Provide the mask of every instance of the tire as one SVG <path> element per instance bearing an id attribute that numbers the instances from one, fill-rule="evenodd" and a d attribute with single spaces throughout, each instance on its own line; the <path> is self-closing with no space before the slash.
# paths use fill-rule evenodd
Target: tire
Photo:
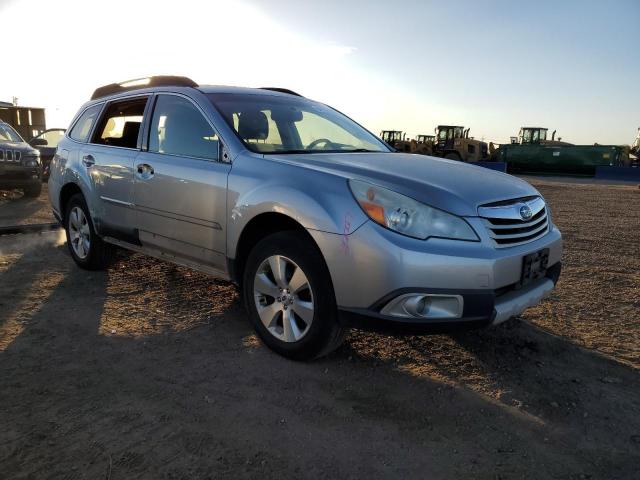
<path id="1" fill-rule="evenodd" d="M 447 159 L 453 160 L 460 161 L 462 160 L 459 154 L 455 152 L 449 152 L 451 153 L 447 153 L 444 158 Z"/>
<path id="2" fill-rule="evenodd" d="M 113 247 L 106 243 L 96 234 L 85 199 L 81 194 L 75 194 L 70 199 L 67 204 L 65 212 L 65 229 L 68 249 L 71 255 L 76 264 L 80 267 L 87 270 L 102 270 L 109 266 L 113 252 Z"/>
<path id="3" fill-rule="evenodd" d="M 22 189 L 25 197 L 33 198 L 37 198 L 41 195 L 42 187 L 42 183 L 40 182 L 37 184 L 31 185 Z"/>
<path id="4" fill-rule="evenodd" d="M 342 342 L 346 330 L 339 325 L 335 296 L 328 269 L 320 252 L 302 232 L 285 231 L 270 235 L 256 244 L 249 254 L 244 271 L 242 284 L 245 307 L 257 333 L 264 343 L 274 351 L 286 357 L 297 360 L 308 360 L 321 357 L 336 349 Z M 274 274 L 278 269 L 283 275 Z"/>

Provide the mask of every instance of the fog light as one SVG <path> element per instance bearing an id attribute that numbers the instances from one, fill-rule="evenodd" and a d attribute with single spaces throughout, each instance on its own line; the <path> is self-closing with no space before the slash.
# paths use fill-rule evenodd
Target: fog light
<path id="1" fill-rule="evenodd" d="M 402 307 L 406 313 L 412 316 L 425 316 L 429 309 L 429 299 L 424 295 L 412 295 L 403 300 Z"/>
<path id="2" fill-rule="evenodd" d="M 430 294 L 422 293 L 407 293 L 394 298 L 382 308 L 381 314 L 397 317 L 435 319 L 453 319 L 462 317 L 464 301 L 462 296 L 458 295 Z"/>

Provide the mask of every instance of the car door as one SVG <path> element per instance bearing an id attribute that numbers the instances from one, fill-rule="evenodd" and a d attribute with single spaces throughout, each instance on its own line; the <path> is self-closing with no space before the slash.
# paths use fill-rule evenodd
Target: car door
<path id="1" fill-rule="evenodd" d="M 186 259 L 206 264 L 221 271 L 226 271 L 226 199 L 227 179 L 231 166 L 220 161 L 220 144 L 216 131 L 198 106 L 186 96 L 168 93 L 157 95 L 149 125 L 148 147 L 136 159 L 134 190 L 134 200 L 139 238 L 143 245 Z"/>
<path id="2" fill-rule="evenodd" d="M 94 194 L 93 203 L 97 211 L 96 217 L 101 234 L 128 241 L 136 241 L 135 223 L 136 219 L 133 204 L 134 165 L 140 151 L 141 139 L 141 128 L 150 95 L 113 100 L 106 105 L 92 134 L 90 142 L 83 147 L 80 156 L 81 163 L 88 172 Z"/>

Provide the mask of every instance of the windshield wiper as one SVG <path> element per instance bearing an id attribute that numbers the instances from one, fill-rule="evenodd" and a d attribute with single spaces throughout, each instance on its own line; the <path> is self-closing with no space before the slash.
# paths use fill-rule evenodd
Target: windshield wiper
<path id="1" fill-rule="evenodd" d="M 353 152 L 365 152 L 378 153 L 381 151 L 377 150 L 372 150 L 364 148 L 359 148 L 355 149 L 348 149 L 342 150 L 340 151 L 349 153 Z"/>
<path id="2" fill-rule="evenodd" d="M 284 154 L 297 154 L 316 153 L 323 153 L 323 151 L 321 150 L 317 150 L 297 149 L 290 149 L 286 150 L 269 152 L 260 152 L 263 153 Z"/>
<path id="3" fill-rule="evenodd" d="M 356 149 L 338 149 L 322 150 L 310 149 L 312 150 L 304 149 L 291 149 L 278 151 L 262 152 L 256 152 L 263 154 L 305 154 L 338 153 L 368 152 L 376 153 L 380 153 L 380 151 L 361 148 Z"/>

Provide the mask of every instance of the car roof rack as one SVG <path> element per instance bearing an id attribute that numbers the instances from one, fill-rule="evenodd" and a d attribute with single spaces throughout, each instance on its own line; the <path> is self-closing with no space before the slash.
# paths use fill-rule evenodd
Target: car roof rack
<path id="1" fill-rule="evenodd" d="M 199 87 L 197 83 L 187 77 L 181 76 L 153 76 L 149 77 L 131 80 L 119 83 L 113 83 L 97 88 L 92 95 L 91 100 L 115 94 L 138 89 L 163 86 Z"/>
<path id="2" fill-rule="evenodd" d="M 262 87 L 259 89 L 273 91 L 292 95 L 300 97 L 304 97 L 302 95 L 296 92 L 289 89 L 277 87 Z"/>

